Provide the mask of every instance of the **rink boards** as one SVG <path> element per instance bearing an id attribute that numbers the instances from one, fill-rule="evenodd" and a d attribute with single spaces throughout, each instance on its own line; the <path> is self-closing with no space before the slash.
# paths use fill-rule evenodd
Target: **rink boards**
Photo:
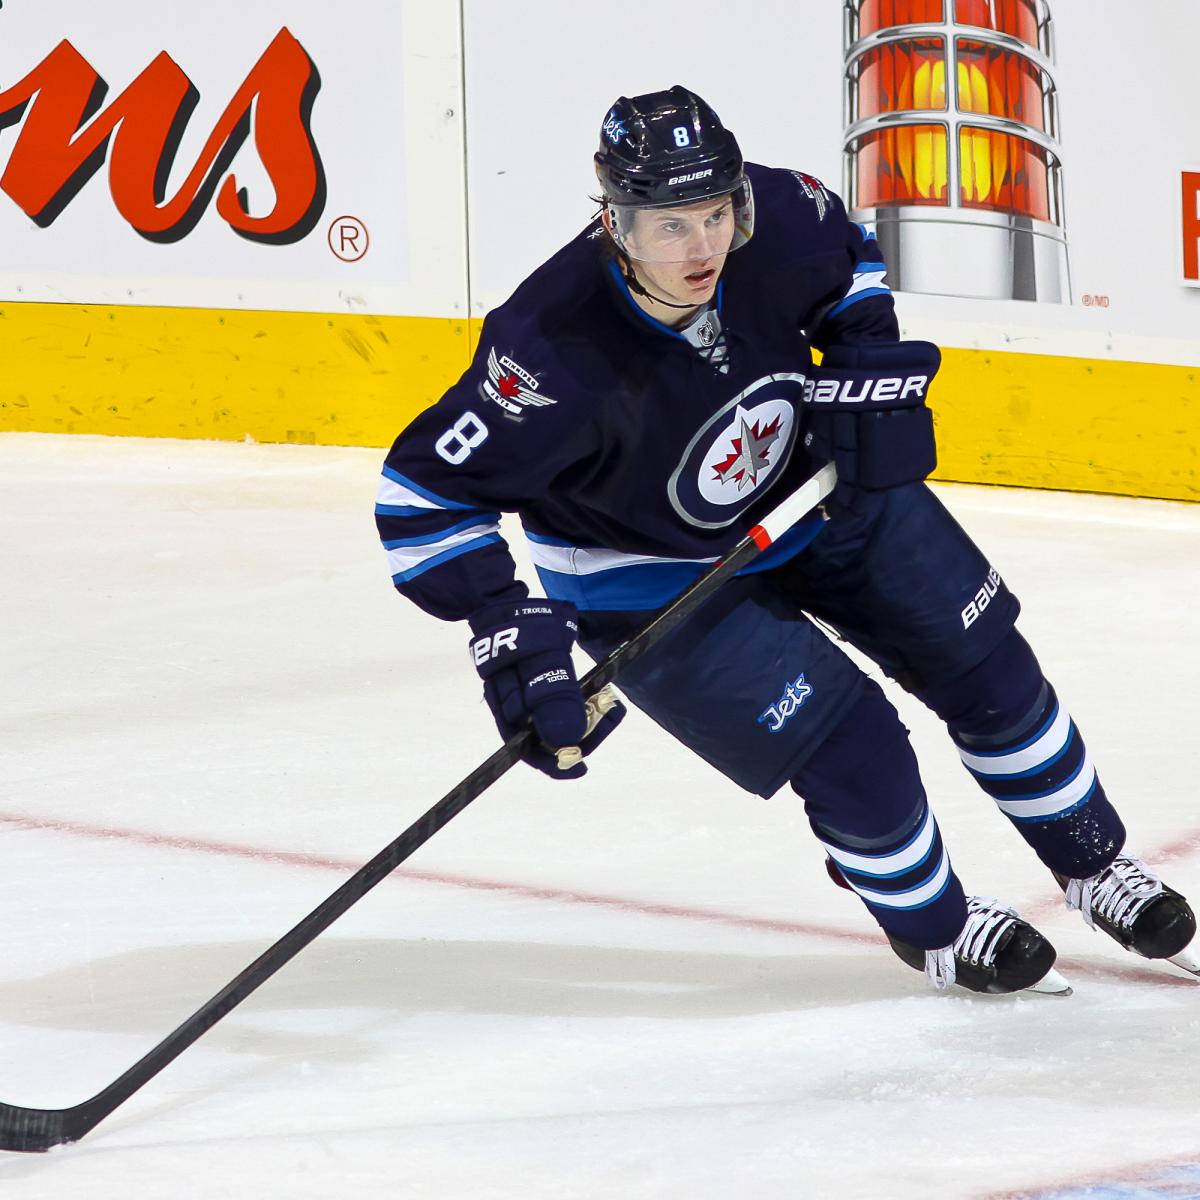
<path id="1" fill-rule="evenodd" d="M 353 446 L 386 446 L 414 415 L 436 399 L 465 370 L 479 334 L 480 319 L 71 305 L 21 304 L 0 307 L 0 358 L 8 365 L 0 407 L 0 430 L 243 440 Z M 1200 370 L 1185 366 L 943 347 L 944 364 L 932 401 L 938 429 L 939 479 L 1191 500 L 1200 497 L 1195 448 L 1200 442 Z"/>

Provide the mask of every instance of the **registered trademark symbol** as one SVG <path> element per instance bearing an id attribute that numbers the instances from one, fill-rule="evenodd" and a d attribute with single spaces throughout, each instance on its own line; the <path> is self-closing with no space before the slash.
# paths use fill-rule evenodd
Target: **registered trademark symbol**
<path id="1" fill-rule="evenodd" d="M 359 218 L 349 215 L 344 215 L 336 218 L 330 225 L 328 235 L 328 243 L 333 254 L 345 262 L 357 262 L 366 255 L 370 242 L 369 233 L 365 224 Z"/>

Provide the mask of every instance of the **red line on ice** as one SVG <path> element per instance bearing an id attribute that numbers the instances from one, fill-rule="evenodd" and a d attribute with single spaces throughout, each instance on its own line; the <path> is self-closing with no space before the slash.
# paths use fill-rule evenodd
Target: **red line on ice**
<path id="1" fill-rule="evenodd" d="M 647 901 L 563 888 L 554 888 L 441 872 L 430 872 L 401 866 L 393 874 L 408 880 L 472 890 L 500 892 L 526 899 L 591 906 L 648 915 L 714 923 L 758 930 L 879 946 L 883 935 L 805 922 L 751 916 L 717 910 Z M 33 831 L 46 831 L 99 840 L 116 840 L 154 848 L 163 848 L 263 862 L 353 873 L 364 864 L 330 856 L 248 846 L 239 844 L 63 820 L 0 812 L 0 824 Z M 1070 973 L 1099 978 L 1154 982 L 1164 986 L 1197 987 L 1194 978 L 1173 975 L 1165 970 L 1136 965 L 1098 964 L 1074 958 L 1060 958 L 1058 965 Z M 1200 830 L 1171 842 L 1152 857 L 1155 863 L 1183 857 L 1200 848 Z M 1025 906 L 1026 912 L 1044 912 L 1061 907 L 1061 898 Z"/>
<path id="2" fill-rule="evenodd" d="M 503 892 L 526 899 L 594 906 L 644 914 L 709 922 L 767 931 L 878 945 L 882 936 L 810 923 L 790 921 L 585 892 L 573 889 L 553 888 L 439 872 L 430 872 L 401 866 L 393 873 L 407 880 L 445 885 L 472 890 Z M 232 843 L 105 826 L 94 826 L 69 820 L 38 818 L 0 811 L 0 823 L 32 831 L 48 831 L 99 840 L 117 840 L 154 848 L 166 848 L 256 861 L 353 873 L 364 864 L 329 856 L 267 849 Z"/>

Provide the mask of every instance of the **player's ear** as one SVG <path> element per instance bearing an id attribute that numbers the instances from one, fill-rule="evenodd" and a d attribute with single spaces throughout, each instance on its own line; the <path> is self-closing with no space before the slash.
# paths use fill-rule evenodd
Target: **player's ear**
<path id="1" fill-rule="evenodd" d="M 614 236 L 613 220 L 609 206 L 606 204 L 602 207 L 600 215 L 603 225 L 610 236 Z"/>

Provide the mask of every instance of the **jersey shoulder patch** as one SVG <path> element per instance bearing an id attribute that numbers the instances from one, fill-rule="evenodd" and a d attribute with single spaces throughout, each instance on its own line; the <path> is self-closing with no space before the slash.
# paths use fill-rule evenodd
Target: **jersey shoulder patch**
<path id="1" fill-rule="evenodd" d="M 779 235 L 776 239 L 784 253 L 788 239 L 797 240 L 806 248 L 807 253 L 827 251 L 842 247 L 846 236 L 846 211 L 841 198 L 816 176 L 799 169 L 756 167 L 746 164 L 753 185 L 756 210 L 756 238 L 758 234 L 758 215 L 761 210 L 764 229 Z"/>
<path id="2" fill-rule="evenodd" d="M 549 338 L 536 320 L 513 320 L 511 312 L 496 310 L 486 318 L 472 366 L 458 387 L 464 402 L 481 402 L 480 415 L 490 413 L 505 424 L 560 430 L 579 421 L 582 406 L 590 407 L 598 385 L 605 383 L 594 370 L 589 371 L 573 350 L 575 339 L 558 330 Z"/>
<path id="3" fill-rule="evenodd" d="M 811 203 L 815 209 L 818 222 L 823 222 L 834 206 L 831 193 L 817 177 L 798 170 L 790 170 L 789 174 L 794 178 L 803 194 Z"/>
<path id="4" fill-rule="evenodd" d="M 523 367 L 507 352 L 498 352 L 496 345 L 489 345 L 484 370 L 477 385 L 480 396 L 496 405 L 507 415 L 518 420 L 522 419 L 526 408 L 542 408 L 555 405 L 557 401 L 541 389 L 541 382 L 537 375 Z"/>

